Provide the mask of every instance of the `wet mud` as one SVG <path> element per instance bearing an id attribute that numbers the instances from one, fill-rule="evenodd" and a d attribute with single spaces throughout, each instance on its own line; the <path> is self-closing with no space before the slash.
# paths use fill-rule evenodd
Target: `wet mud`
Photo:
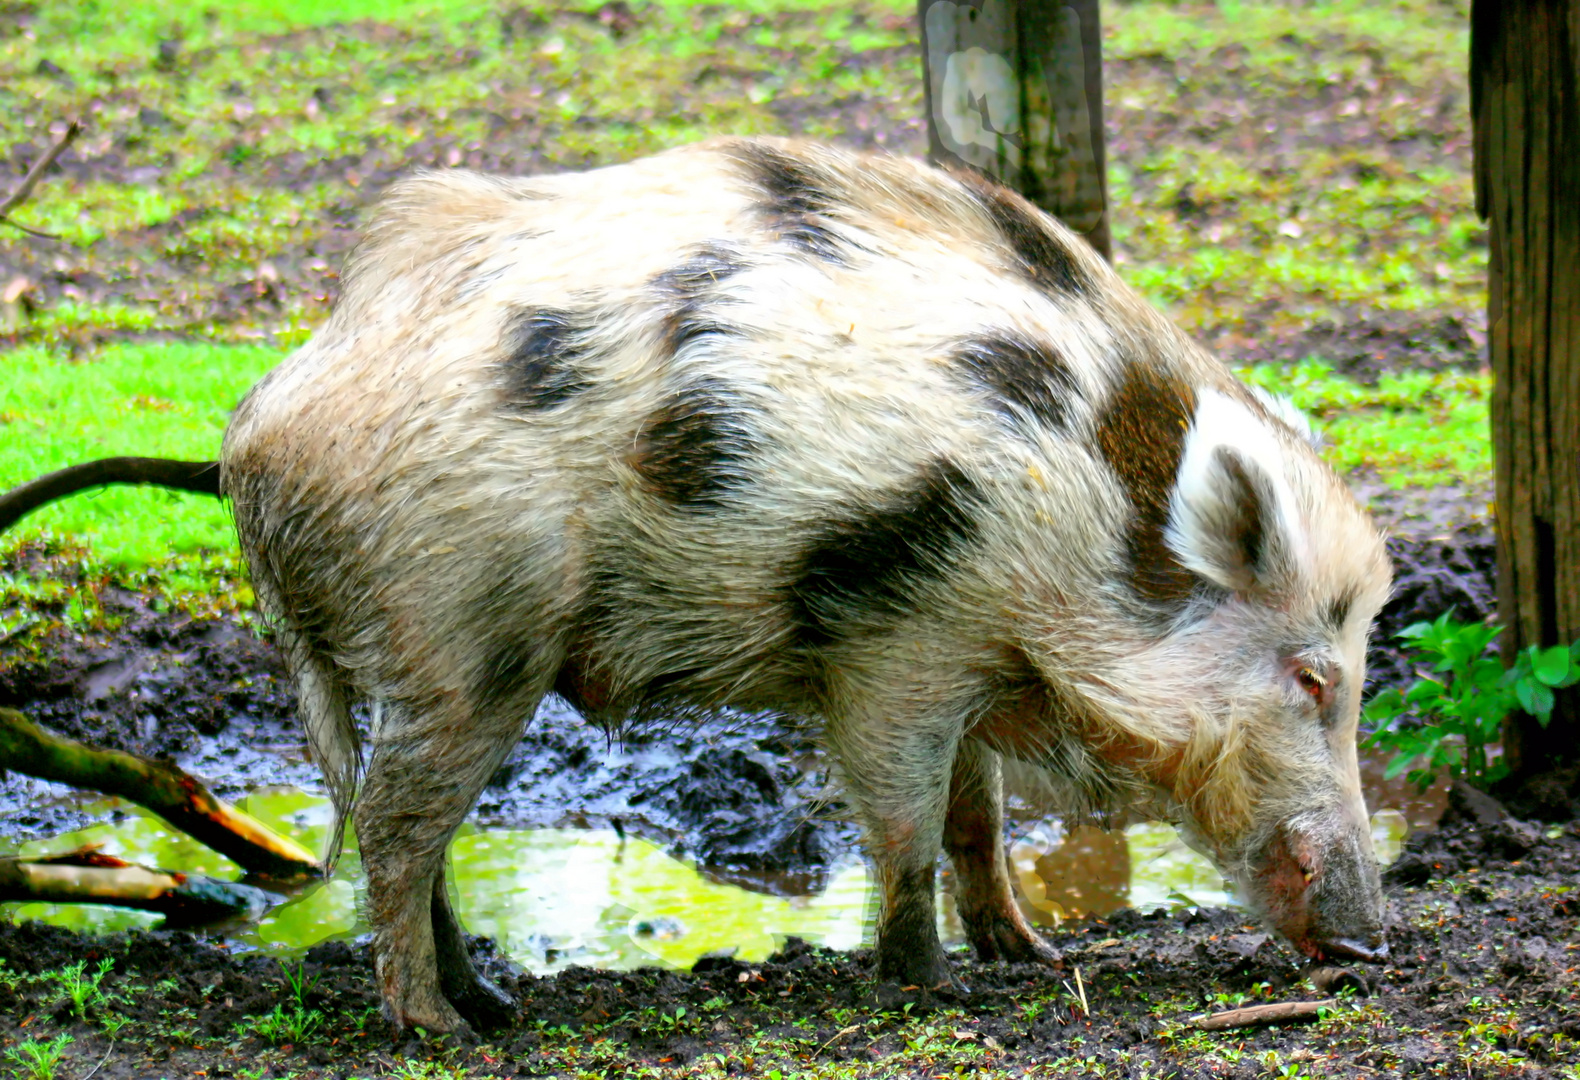
<path id="1" fill-rule="evenodd" d="M 820 888 L 832 859 L 854 847 L 856 833 L 837 801 L 828 795 L 827 765 L 810 733 L 775 717 L 732 716 L 702 726 L 648 727 L 613 738 L 551 697 L 480 799 L 473 819 L 485 827 L 612 826 L 644 837 L 715 873 L 767 891 L 800 894 Z M 84 635 L 59 627 L 0 645 L 0 703 L 64 735 L 109 748 L 174 759 L 226 798 L 265 784 L 320 788 L 294 717 L 294 693 L 276 650 L 246 620 L 228 615 L 200 618 L 158 612 L 148 596 L 107 585 L 98 592 L 109 630 Z M 80 827 L 89 820 L 78 800 L 49 798 L 50 786 L 12 776 L 0 789 L 0 835 L 29 840 Z M 25 551 L 10 561 L 17 570 L 32 557 Z"/>
<path id="2" fill-rule="evenodd" d="M 35 922 L 0 927 L 0 1033 L 18 1037 L 21 1022 L 74 1035 L 63 1065 L 77 1076 L 102 1059 L 99 1076 L 375 1076 L 766 1075 L 845 1067 L 847 1075 L 926 1076 L 989 1068 L 995 1075 L 1172 1076 L 1568 1075 L 1580 1043 L 1580 983 L 1573 956 L 1580 943 L 1580 905 L 1571 894 L 1580 866 L 1580 828 L 1546 829 L 1509 819 L 1492 826 L 1460 814 L 1438 833 L 1417 835 L 1388 877 L 1393 958 L 1382 968 L 1315 973 L 1238 912 L 1224 910 L 1124 911 L 1050 934 L 1063 959 L 1059 969 L 959 961 L 967 996 L 944 995 L 871 981 L 864 952 L 830 952 L 793 939 L 763 964 L 706 956 L 689 971 L 606 972 L 577 968 L 539 979 L 515 969 L 484 940 L 473 942 L 477 961 L 521 1002 L 517 1019 L 479 1035 L 483 1043 L 458 1049 L 412 1040 L 396 1044 L 378 1019 L 367 948 L 337 941 L 314 948 L 289 974 L 272 961 L 180 932 L 142 932 L 88 940 Z M 1328 997 L 1339 998 L 1323 1019 L 1311 1025 L 1202 1034 L 1187 1026 L 1191 1017 L 1237 1005 Z M 81 1019 L 48 972 L 79 961 L 108 967 L 100 993 Z M 319 1014 L 320 1021 L 300 1040 L 269 1039 L 254 1024 L 281 1004 Z M 125 1021 L 113 1046 L 102 1028 L 111 1013 Z M 466 1073 L 412 1072 L 427 1061 Z"/>

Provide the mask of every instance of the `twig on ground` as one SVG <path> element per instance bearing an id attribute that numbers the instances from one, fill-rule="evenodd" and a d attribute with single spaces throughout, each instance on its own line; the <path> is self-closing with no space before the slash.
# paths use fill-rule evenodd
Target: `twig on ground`
<path id="1" fill-rule="evenodd" d="M 198 780 L 171 763 L 111 750 L 100 750 L 45 731 L 18 712 L 0 706 L 0 769 L 126 798 L 156 813 L 171 825 L 227 857 L 248 871 L 285 879 L 322 876 L 322 866 L 312 852 L 249 815 L 215 798 Z"/>
<path id="2" fill-rule="evenodd" d="M 54 235 L 29 228 L 9 219 L 8 215 L 29 197 L 42 176 L 81 132 L 81 122 L 74 119 L 61 136 L 45 155 L 36 161 L 16 188 L 0 202 L 0 223 L 6 224 L 34 236 L 47 239 L 60 239 Z"/>
<path id="3" fill-rule="evenodd" d="M 115 1044 L 112 1042 L 106 1051 L 106 1054 L 94 1068 L 81 1079 L 83 1080 L 89 1080 L 100 1071 L 113 1052 Z"/>
<path id="4" fill-rule="evenodd" d="M 1335 1007 L 1336 999 L 1325 999 L 1318 1001 L 1281 1002 L 1240 1008 L 1197 1018 L 1192 1023 L 1197 1029 L 1208 1031 L 1220 1031 L 1248 1027 L 1317 1019 L 1321 1010 Z"/>
<path id="5" fill-rule="evenodd" d="M 860 1025 L 851 1025 L 840 1030 L 820 1047 L 816 1053 L 820 1054 L 828 1049 L 833 1043 L 846 1036 L 860 1030 Z"/>
<path id="6" fill-rule="evenodd" d="M 278 898 L 254 886 L 139 866 L 89 847 L 61 855 L 33 858 L 0 858 L 0 901 L 109 905 L 165 914 L 168 926 L 199 925 L 241 915 L 259 915 Z"/>

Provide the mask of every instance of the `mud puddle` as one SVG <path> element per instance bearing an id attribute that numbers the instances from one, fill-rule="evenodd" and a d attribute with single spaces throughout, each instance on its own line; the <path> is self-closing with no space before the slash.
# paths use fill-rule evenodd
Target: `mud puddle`
<path id="1" fill-rule="evenodd" d="M 793 936 L 837 950 L 871 944 L 875 909 L 868 869 L 853 848 L 838 852 L 817 882 L 796 874 L 711 872 L 621 828 L 492 828 L 468 822 L 452 844 L 450 862 L 457 909 L 468 931 L 493 940 L 507 957 L 534 974 L 550 974 L 574 965 L 620 970 L 651 966 L 688 969 L 704 956 L 726 954 L 747 962 L 763 961 Z M 1111 832 L 1047 819 L 1020 823 L 1010 847 L 1024 909 L 1034 923 L 1052 929 L 1071 919 L 1108 916 L 1123 909 L 1206 908 L 1236 905 L 1233 891 L 1205 858 L 1188 848 L 1169 824 L 1139 823 Z M 326 941 L 355 939 L 369 930 L 361 916 L 365 883 L 353 833 L 332 880 L 310 884 L 285 897 L 259 921 L 212 927 L 208 935 L 285 959 Z M 101 820 L 48 839 L 0 844 L 0 854 L 51 855 L 90 845 L 132 861 L 233 880 L 242 876 L 238 867 L 133 805 L 102 799 L 77 809 Z M 1381 862 L 1393 863 L 1410 829 L 1428 827 L 1443 808 L 1441 789 L 1422 797 L 1406 786 L 1381 783 L 1381 759 L 1366 761 L 1374 806 L 1373 831 Z M 243 809 L 314 850 L 322 850 L 331 818 L 327 799 L 295 787 L 256 789 L 237 801 Z M 157 915 L 83 905 L 26 904 L 0 907 L 10 922 L 39 921 L 89 934 L 157 927 Z M 939 929 L 946 944 L 964 943 L 947 871 L 942 875 Z"/>

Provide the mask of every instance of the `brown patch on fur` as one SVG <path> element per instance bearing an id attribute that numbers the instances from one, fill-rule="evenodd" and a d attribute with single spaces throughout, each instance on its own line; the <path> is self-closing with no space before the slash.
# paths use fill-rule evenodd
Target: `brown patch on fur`
<path id="1" fill-rule="evenodd" d="M 1125 489 L 1133 508 L 1125 540 L 1131 567 L 1131 586 L 1144 599 L 1171 605 L 1183 603 L 1194 589 L 1195 578 L 1183 567 L 1164 541 L 1171 497 L 1195 405 L 1193 390 L 1174 376 L 1133 360 L 1126 368 L 1124 378 L 1100 415 L 1096 435 L 1098 448 Z"/>

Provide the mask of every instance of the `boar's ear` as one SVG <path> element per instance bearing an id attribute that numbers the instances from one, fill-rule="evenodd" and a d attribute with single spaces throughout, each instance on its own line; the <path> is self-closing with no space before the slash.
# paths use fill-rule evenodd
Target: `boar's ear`
<path id="1" fill-rule="evenodd" d="M 1201 395 L 1171 500 L 1167 542 L 1188 570 L 1224 589 L 1236 592 L 1273 589 L 1300 546 L 1287 484 L 1281 481 L 1283 446 L 1264 422 L 1243 405 L 1210 391 Z"/>

